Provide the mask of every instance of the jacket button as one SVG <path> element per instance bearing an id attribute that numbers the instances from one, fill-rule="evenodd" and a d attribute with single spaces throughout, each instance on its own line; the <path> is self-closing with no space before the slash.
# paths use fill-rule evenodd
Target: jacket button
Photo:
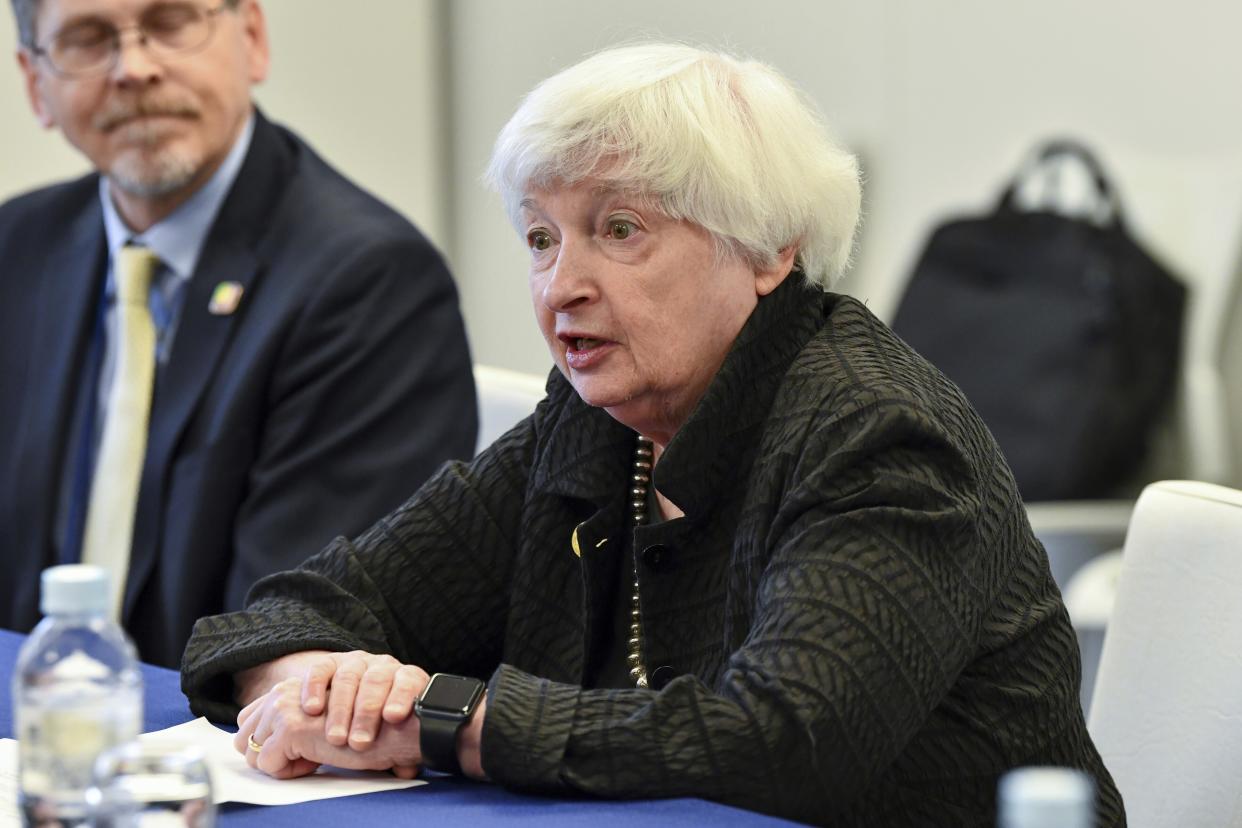
<path id="1" fill-rule="evenodd" d="M 669 556 L 667 547 L 661 544 L 657 544 L 646 547 L 643 551 L 642 557 L 644 565 L 654 571 L 659 571 L 667 566 Z"/>
<path id="2" fill-rule="evenodd" d="M 657 690 L 661 690 L 671 682 L 676 676 L 675 670 L 670 665 L 663 665 L 658 667 L 651 673 L 648 684 L 651 689 Z"/>

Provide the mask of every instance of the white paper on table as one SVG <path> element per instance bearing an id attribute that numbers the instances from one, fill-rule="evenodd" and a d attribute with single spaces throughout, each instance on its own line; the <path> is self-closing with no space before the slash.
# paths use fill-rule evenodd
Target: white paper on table
<path id="1" fill-rule="evenodd" d="M 421 780 L 403 780 L 380 771 L 353 771 L 323 765 L 316 773 L 296 779 L 278 780 L 248 766 L 243 756 L 232 747 L 233 735 L 214 727 L 204 717 L 163 730 L 144 734 L 139 737 L 143 743 L 177 749 L 193 745 L 203 751 L 210 771 L 214 803 L 233 802 L 266 805 L 288 804 L 381 791 L 402 789 L 427 784 Z M 20 816 L 17 804 L 17 741 L 3 738 L 0 742 L 0 828 L 20 827 Z"/>
<path id="2" fill-rule="evenodd" d="M 21 821 L 17 793 L 18 778 L 17 773 L 17 742 L 12 739 L 0 739 L 0 828 L 21 828 Z"/>
<path id="3" fill-rule="evenodd" d="M 218 729 L 205 718 L 201 718 L 163 730 L 144 734 L 139 739 L 145 744 L 166 745 L 170 748 L 194 746 L 203 750 L 210 771 L 214 803 L 233 802 L 267 805 L 287 804 L 389 790 L 403 789 L 426 784 L 423 780 L 403 780 L 381 771 L 352 771 L 324 765 L 314 774 L 294 779 L 281 780 L 270 777 L 250 767 L 233 746 L 233 734 Z"/>

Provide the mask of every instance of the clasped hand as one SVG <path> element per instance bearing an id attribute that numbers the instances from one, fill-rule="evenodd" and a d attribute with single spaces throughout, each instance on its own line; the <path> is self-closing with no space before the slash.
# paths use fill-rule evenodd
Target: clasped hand
<path id="1" fill-rule="evenodd" d="M 414 704 L 428 682 L 430 676 L 417 666 L 402 664 L 393 657 L 362 652 L 336 653 L 316 651 L 291 654 L 238 675 L 239 697 L 244 701 L 262 687 L 271 688 L 251 700 L 239 713 L 234 747 L 245 756 L 248 764 L 275 778 L 291 778 L 311 774 L 322 764 L 362 770 L 390 770 L 400 778 L 414 778 L 421 764 L 418 717 L 412 715 Z"/>

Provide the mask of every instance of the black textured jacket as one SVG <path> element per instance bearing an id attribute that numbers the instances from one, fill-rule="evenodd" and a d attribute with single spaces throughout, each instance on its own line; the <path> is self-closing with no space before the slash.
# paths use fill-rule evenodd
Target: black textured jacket
<path id="1" fill-rule="evenodd" d="M 484 768 L 497 782 L 529 790 L 586 792 L 606 797 L 699 796 L 801 820 L 844 826 L 993 826 L 997 777 L 1007 769 L 1032 763 L 1083 767 L 1099 785 L 1101 826 L 1124 825 L 1121 800 L 1087 733 L 1078 703 L 1079 655 L 1065 609 L 997 446 L 958 391 L 854 300 L 821 292 L 794 276 L 759 304 L 707 392 L 656 466 L 655 483 L 687 516 L 636 530 L 634 541 L 651 690 L 583 690 L 611 633 L 613 590 L 627 578 L 620 559 L 634 434 L 600 410 L 589 408 L 557 374 L 537 411 L 470 464 L 448 464 L 406 504 L 351 543 L 342 538 L 298 570 L 256 584 L 247 611 L 200 620 L 184 656 L 183 686 L 195 710 L 220 719 L 233 716 L 230 673 L 301 648 L 367 649 L 436 670 L 492 677 L 482 746 Z M 570 548 L 576 526 L 582 557 Z"/>

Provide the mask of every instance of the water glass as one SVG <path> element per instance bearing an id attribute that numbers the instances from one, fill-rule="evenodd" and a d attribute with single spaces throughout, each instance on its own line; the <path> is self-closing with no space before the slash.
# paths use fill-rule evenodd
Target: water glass
<path id="1" fill-rule="evenodd" d="M 202 750 L 192 747 L 175 748 L 131 742 L 100 754 L 94 769 L 94 786 L 89 794 L 96 828 L 214 828 L 216 814 L 207 764 Z"/>

